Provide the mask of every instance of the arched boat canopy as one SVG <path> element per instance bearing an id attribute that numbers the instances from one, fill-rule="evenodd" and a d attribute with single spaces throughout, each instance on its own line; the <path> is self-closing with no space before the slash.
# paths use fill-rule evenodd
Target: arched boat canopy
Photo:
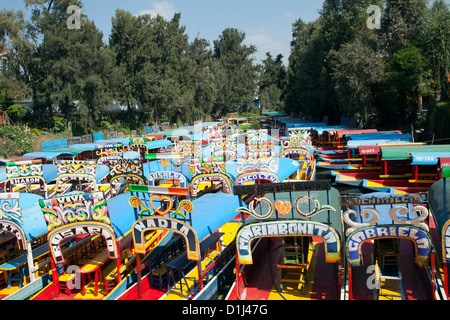
<path id="1" fill-rule="evenodd" d="M 434 218 L 441 241 L 443 262 L 450 263 L 450 179 L 445 177 L 432 184 L 428 190 L 428 198 L 429 206 Z"/>
<path id="2" fill-rule="evenodd" d="M 183 175 L 185 178 L 188 185 L 192 179 L 188 163 L 184 163 L 180 166 L 177 166 L 175 162 L 171 159 L 166 160 L 157 160 L 148 162 L 143 164 L 144 176 L 149 180 L 153 179 L 154 181 L 157 177 L 161 177 L 161 180 L 164 176 L 164 172 L 176 172 Z M 152 174 L 151 179 L 148 178 L 150 174 Z"/>
<path id="3" fill-rule="evenodd" d="M 280 182 L 283 181 L 293 174 L 299 169 L 300 169 L 300 165 L 298 161 L 287 158 L 274 158 L 277 163 L 278 171 L 274 173 Z M 237 160 L 231 160 L 226 162 L 226 166 L 228 177 L 229 175 L 234 183 L 238 177 L 236 170 L 239 164 Z"/>
<path id="4" fill-rule="evenodd" d="M 346 246 L 347 258 L 351 265 L 356 266 L 360 264 L 361 260 L 361 246 L 365 241 L 387 238 L 409 239 L 414 243 L 416 256 L 416 261 L 419 266 L 425 266 L 428 262 L 432 247 L 433 246 L 428 226 L 424 222 L 428 217 L 428 210 L 424 207 L 420 205 L 422 202 L 422 196 L 418 194 L 409 194 L 401 195 L 394 193 L 377 192 L 361 195 L 355 198 L 344 198 L 342 202 L 347 203 L 343 218 L 347 225 L 346 234 Z"/>
<path id="5" fill-rule="evenodd" d="M 42 196 L 30 193 L 15 193 L 18 197 L 18 208 L 16 205 L 16 199 L 1 199 L 0 201 L 2 208 L 2 216 L 0 220 L 0 230 L 14 234 L 18 242 L 20 250 L 26 250 L 26 242 L 40 236 L 44 235 L 47 231 L 47 226 L 42 214 L 38 201 L 44 198 Z M 8 195 L 8 192 L 2 195 Z M 12 215 L 15 218 L 11 218 Z"/>
<path id="6" fill-rule="evenodd" d="M 52 256 L 57 263 L 64 263 L 64 258 L 61 254 L 60 245 L 62 240 L 78 235 L 89 234 L 98 234 L 103 236 L 106 240 L 108 250 L 110 258 L 118 258 L 117 238 L 119 238 L 129 231 L 133 223 L 136 219 L 134 212 L 128 204 L 129 193 L 121 194 L 107 201 L 105 200 L 102 192 L 87 193 L 71 192 L 62 197 L 40 200 L 41 215 L 48 231 L 48 239 Z M 64 218 L 60 216 L 59 212 L 65 212 Z M 76 211 L 74 208 L 74 202 L 78 203 Z M 58 205 L 61 209 L 55 209 Z M 92 202 L 91 206 L 87 202 Z M 88 212 L 88 214 L 78 214 Z"/>
<path id="7" fill-rule="evenodd" d="M 325 257 L 327 262 L 340 262 L 340 256 L 341 242 L 343 238 L 343 228 L 340 210 L 340 196 L 338 190 L 317 181 L 304 181 L 307 191 L 295 191 L 289 192 L 291 183 L 278 183 L 282 187 L 286 186 L 285 192 L 267 192 L 263 198 L 253 200 L 248 207 L 240 210 L 251 215 L 237 234 L 236 241 L 239 264 L 252 264 L 251 245 L 253 240 L 264 237 L 311 236 L 323 238 L 325 246 Z M 254 186 L 262 191 L 269 188 L 271 184 Z M 243 189 L 242 193 L 249 191 Z"/>
<path id="8" fill-rule="evenodd" d="M 57 166 L 53 164 L 42 164 L 43 177 L 47 184 L 55 180 L 57 176 Z M 6 175 L 6 169 L 7 168 L 4 167 L 0 168 L 0 181 L 4 181 L 7 180 Z"/>

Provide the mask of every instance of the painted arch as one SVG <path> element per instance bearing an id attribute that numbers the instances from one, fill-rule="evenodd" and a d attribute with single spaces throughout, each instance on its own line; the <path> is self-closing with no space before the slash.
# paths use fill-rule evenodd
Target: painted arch
<path id="1" fill-rule="evenodd" d="M 420 228 L 412 225 L 377 225 L 357 229 L 350 234 L 347 238 L 346 243 L 347 258 L 352 266 L 358 266 L 362 259 L 361 248 L 363 243 L 370 240 L 392 238 L 407 239 L 411 240 L 414 244 L 416 256 L 416 262 L 419 266 L 424 267 L 428 264 L 429 257 L 432 249 L 432 244 L 430 236 L 427 232 Z"/>
<path id="2" fill-rule="evenodd" d="M 48 234 L 48 241 L 52 257 L 56 263 L 64 263 L 64 257 L 63 257 L 60 245 L 62 240 L 78 235 L 87 235 L 92 234 L 104 236 L 109 256 L 109 258 L 114 259 L 119 258 L 118 248 L 114 230 L 110 225 L 97 221 L 82 221 L 84 222 L 71 223 L 51 230 Z"/>
<path id="3" fill-rule="evenodd" d="M 339 262 L 341 260 L 340 255 L 340 240 L 339 235 L 334 228 L 322 223 L 311 221 L 287 220 L 281 220 L 283 221 L 262 222 L 244 226 L 237 234 L 236 241 L 239 263 L 242 264 L 252 264 L 253 262 L 251 251 L 251 242 L 256 239 L 267 237 L 303 236 L 313 236 L 322 238 L 324 240 L 325 248 L 325 258 L 327 263 Z"/>
<path id="4" fill-rule="evenodd" d="M 145 240 L 144 236 L 145 232 L 155 230 L 170 230 L 183 236 L 186 242 L 186 247 L 187 255 L 189 260 L 200 260 L 200 248 L 197 235 L 194 229 L 190 226 L 176 219 L 162 216 L 151 216 L 136 221 L 132 227 L 134 246 L 135 252 L 143 254 L 145 253 Z"/>
<path id="5" fill-rule="evenodd" d="M 232 190 L 232 187 L 231 182 L 228 176 L 224 174 L 220 173 L 214 173 L 210 174 L 200 174 L 193 177 L 191 182 L 192 194 L 194 197 L 198 194 L 198 190 L 200 183 L 205 182 L 216 181 L 221 182 L 224 187 L 224 192 L 230 194 L 231 194 Z"/>

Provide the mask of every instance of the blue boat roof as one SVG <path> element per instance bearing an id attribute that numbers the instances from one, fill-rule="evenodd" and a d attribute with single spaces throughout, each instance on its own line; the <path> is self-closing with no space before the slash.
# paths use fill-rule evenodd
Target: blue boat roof
<path id="1" fill-rule="evenodd" d="M 213 232 L 237 216 L 236 209 L 240 207 L 239 200 L 237 196 L 231 194 L 219 193 L 212 194 L 206 194 L 192 201 L 193 205 L 193 210 L 191 214 L 192 218 L 192 227 L 196 230 L 197 234 L 198 240 L 201 241 Z"/>
<path id="2" fill-rule="evenodd" d="M 351 140 L 347 142 L 347 148 L 350 149 L 355 149 L 359 147 L 360 146 L 375 146 L 379 144 L 396 143 L 403 143 L 408 142 L 408 143 L 412 142 L 411 136 L 407 137 L 394 139 L 384 139 L 364 140 Z"/>
<path id="3" fill-rule="evenodd" d="M 109 213 L 111 219 L 111 223 L 118 237 L 121 237 L 129 231 L 136 220 L 136 218 L 134 210 L 129 203 L 130 193 L 122 193 L 106 201 L 107 202 Z"/>
<path id="4" fill-rule="evenodd" d="M 22 215 L 22 228 L 28 240 L 32 239 L 47 233 L 47 225 L 44 218 L 41 208 L 39 205 L 39 200 L 44 199 L 43 197 L 35 194 L 29 193 L 20 193 L 19 204 L 23 208 Z"/>
<path id="5" fill-rule="evenodd" d="M 450 157 L 450 152 L 413 152 L 411 153 L 412 159 L 412 165 L 437 165 L 440 157 Z"/>
<path id="6" fill-rule="evenodd" d="M 367 133 L 353 134 L 343 135 L 347 138 L 353 140 L 366 140 L 385 139 L 402 139 L 407 138 L 411 139 L 411 135 L 409 134 L 404 134 L 396 132 L 370 132 L 372 133 Z"/>
<path id="7" fill-rule="evenodd" d="M 68 152 L 64 151 L 48 151 L 44 152 L 33 152 L 24 154 L 23 157 L 32 157 L 30 158 L 37 157 L 41 157 L 46 159 L 47 160 L 52 160 L 59 156 L 64 155 L 69 156 L 73 156 L 73 153 Z"/>
<path id="8" fill-rule="evenodd" d="M 81 144 L 74 144 L 70 146 L 69 147 L 69 148 L 78 149 L 95 150 L 96 148 L 97 143 L 83 143 Z"/>
<path id="9" fill-rule="evenodd" d="M 171 140 L 164 139 L 160 139 L 162 140 L 156 140 L 147 142 L 146 144 L 148 149 L 152 149 L 166 147 L 173 145 L 173 142 L 169 141 Z"/>
<path id="10" fill-rule="evenodd" d="M 111 139 L 105 140 L 107 139 L 98 140 L 94 143 L 97 145 L 111 143 L 122 143 L 124 147 L 129 145 L 129 139 L 131 138 L 113 138 L 115 139 Z"/>
<path id="11" fill-rule="evenodd" d="M 287 158 L 275 158 L 278 162 L 278 172 L 275 174 L 278 178 L 280 182 L 284 181 L 284 180 L 297 171 L 301 167 L 298 161 Z M 227 174 L 231 177 L 232 181 L 236 181 L 238 175 L 236 171 L 237 164 L 237 160 L 231 160 L 226 162 L 226 166 Z"/>
<path id="12" fill-rule="evenodd" d="M 287 128 L 298 128 L 313 129 L 316 127 L 322 127 L 326 126 L 326 123 L 322 122 L 315 123 L 313 122 L 295 122 L 291 123 L 286 123 Z"/>
<path id="13" fill-rule="evenodd" d="M 332 132 L 338 130 L 346 129 L 349 127 L 346 125 L 340 125 L 336 126 L 331 126 L 319 127 L 315 127 L 312 129 L 318 133 L 316 134 L 323 134 L 327 132 Z"/>
<path id="14" fill-rule="evenodd" d="M 136 151 L 130 151 L 132 150 L 128 151 L 127 151 L 122 154 L 124 160 L 125 159 L 138 159 L 140 157 L 140 153 Z"/>
<path id="15" fill-rule="evenodd" d="M 98 165 L 95 167 L 96 177 L 96 181 L 98 182 L 104 178 L 109 174 L 110 170 L 108 166 L 106 165 Z"/>

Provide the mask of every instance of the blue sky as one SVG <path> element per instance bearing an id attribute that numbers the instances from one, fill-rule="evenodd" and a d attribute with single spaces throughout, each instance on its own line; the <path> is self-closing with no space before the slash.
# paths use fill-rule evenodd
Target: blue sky
<path id="1" fill-rule="evenodd" d="M 322 6 L 323 1 L 317 0 L 200 0 L 82 0 L 85 6 L 82 10 L 82 14 L 86 14 L 104 34 L 104 39 L 107 43 L 111 28 L 111 19 L 114 15 L 117 8 L 124 9 L 135 15 L 142 13 L 160 14 L 167 19 L 171 18 L 175 12 L 181 12 L 181 24 L 185 26 L 191 42 L 197 35 L 209 41 L 212 47 L 214 40 L 218 39 L 223 30 L 230 27 L 245 32 L 246 36 L 245 44 L 252 44 L 256 46 L 258 51 L 255 55 L 257 61 L 264 59 L 268 50 L 274 57 L 278 54 L 283 54 L 286 65 L 290 50 L 290 43 L 292 36 L 292 25 L 298 18 L 302 18 L 306 22 L 315 20 L 319 16 L 318 12 Z M 1 0 L 1 9 L 26 10 L 22 0 Z"/>

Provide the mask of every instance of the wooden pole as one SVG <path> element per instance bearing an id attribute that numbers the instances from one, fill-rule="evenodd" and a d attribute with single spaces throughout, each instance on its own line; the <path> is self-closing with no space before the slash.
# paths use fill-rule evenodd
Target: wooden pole
<path id="1" fill-rule="evenodd" d="M 203 279 L 201 267 L 201 262 L 200 258 L 197 262 L 198 273 L 199 277 L 199 290 L 200 292 L 203 288 Z"/>
<path id="2" fill-rule="evenodd" d="M 350 266 L 348 266 L 348 278 L 349 294 L 349 300 L 353 300 L 352 279 L 352 267 Z"/>
<path id="3" fill-rule="evenodd" d="M 444 273 L 444 287 L 447 298 L 449 297 L 449 293 L 448 278 L 448 267 L 446 262 L 443 263 Z"/>
<path id="4" fill-rule="evenodd" d="M 51 259 L 52 277 L 53 283 L 57 288 L 57 296 L 61 295 L 60 294 L 60 288 L 59 283 L 58 272 L 55 264 L 53 259 Z"/>
<path id="5" fill-rule="evenodd" d="M 117 241 L 117 248 L 119 248 L 118 253 L 119 256 L 117 260 L 117 283 L 120 283 L 121 281 L 121 275 L 120 271 L 121 265 L 121 252 L 120 243 L 121 242 Z"/>
<path id="6" fill-rule="evenodd" d="M 137 262 L 137 288 L 138 294 L 137 292 L 138 298 L 139 301 L 142 297 L 142 293 L 141 276 L 141 262 L 140 255 L 139 253 L 135 253 L 137 254 L 136 264 Z M 151 276 L 151 274 L 148 275 Z"/>

